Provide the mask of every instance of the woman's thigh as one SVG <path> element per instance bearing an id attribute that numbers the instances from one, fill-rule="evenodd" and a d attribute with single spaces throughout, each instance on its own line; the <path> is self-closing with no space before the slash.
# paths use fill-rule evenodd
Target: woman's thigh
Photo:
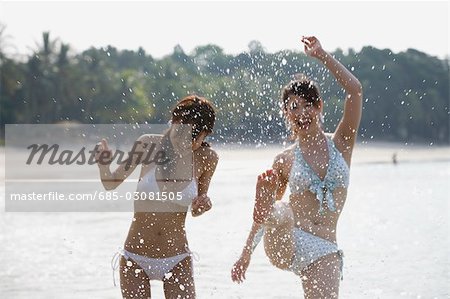
<path id="1" fill-rule="evenodd" d="M 288 203 L 278 202 L 274 205 L 270 218 L 271 225 L 265 225 L 264 242 L 265 253 L 273 265 L 281 269 L 287 269 L 291 264 L 295 248 L 293 236 L 294 220 L 292 211 L 290 206 Z"/>
<path id="2" fill-rule="evenodd" d="M 128 260 L 122 256 L 120 260 L 120 280 L 121 290 L 123 298 L 134 298 L 132 299 L 140 298 L 144 299 L 151 298 L 150 282 L 148 277 L 145 272 L 137 263 L 130 259 Z"/>
<path id="3" fill-rule="evenodd" d="M 290 226 L 280 226 L 282 227 L 271 228 L 267 228 L 264 235 L 264 244 L 265 252 L 271 263 L 275 266 L 281 269 L 287 269 L 291 265 L 295 249 L 294 245 L 292 227 Z"/>
<path id="4" fill-rule="evenodd" d="M 188 298 L 192 299 L 195 298 L 195 286 L 194 282 L 192 260 L 191 256 L 188 256 L 179 263 L 170 271 L 171 275 L 166 275 L 166 278 L 164 280 L 164 292 L 166 298 Z"/>
<path id="5" fill-rule="evenodd" d="M 302 283 L 306 299 L 319 298 L 338 298 L 339 290 L 339 285 L 341 274 L 341 258 L 336 252 L 322 257 L 310 265 L 304 270 L 302 272 Z"/>

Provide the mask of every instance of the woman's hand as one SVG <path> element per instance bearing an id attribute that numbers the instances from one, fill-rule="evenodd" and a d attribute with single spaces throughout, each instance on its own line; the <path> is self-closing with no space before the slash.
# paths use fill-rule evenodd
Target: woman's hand
<path id="1" fill-rule="evenodd" d="M 202 194 L 202 195 L 195 197 L 193 200 L 191 208 L 191 213 L 193 217 L 199 216 L 208 211 L 212 208 L 212 204 L 210 199 L 206 194 Z"/>
<path id="2" fill-rule="evenodd" d="M 98 166 L 102 166 L 110 164 L 112 160 L 112 152 L 109 148 L 106 139 L 103 138 L 96 146 L 97 149 L 95 155 L 95 160 L 98 165 Z"/>
<path id="3" fill-rule="evenodd" d="M 233 266 L 231 270 L 231 278 L 233 282 L 240 283 L 244 281 L 246 279 L 245 274 L 249 266 L 251 258 L 251 254 L 245 251 L 244 251 L 241 256 L 236 262 Z"/>
<path id="4" fill-rule="evenodd" d="M 322 47 L 319 41 L 315 36 L 306 37 L 302 36 L 301 41 L 304 45 L 304 50 L 307 55 L 313 57 L 317 58 L 321 58 L 324 55 L 325 51 Z"/>

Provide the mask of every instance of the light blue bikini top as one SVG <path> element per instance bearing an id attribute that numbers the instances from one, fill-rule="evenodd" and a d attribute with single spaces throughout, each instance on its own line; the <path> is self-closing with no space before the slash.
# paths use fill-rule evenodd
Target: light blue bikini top
<path id="1" fill-rule="evenodd" d="M 315 194 L 319 205 L 319 213 L 324 213 L 323 205 L 325 202 L 329 211 L 336 211 L 335 201 L 333 195 L 334 189 L 339 187 L 348 188 L 349 182 L 349 168 L 342 155 L 336 147 L 331 137 L 326 136 L 329 158 L 327 172 L 323 182 L 319 177 L 311 168 L 304 159 L 298 144 L 295 146 L 294 153 L 294 159 L 289 178 L 289 187 L 291 193 L 301 193 L 308 190 Z"/>
<path id="2" fill-rule="evenodd" d="M 138 183 L 136 192 L 140 193 L 142 192 L 146 193 L 146 196 L 152 196 L 148 193 L 153 193 L 155 198 L 160 198 L 162 197 L 161 193 L 164 192 L 171 193 L 171 190 L 160 190 L 160 189 L 157 183 L 155 175 L 156 167 L 151 168 L 153 169 L 148 170 L 146 174 L 140 179 Z M 195 179 L 191 179 L 190 184 L 180 191 L 182 196 L 177 197 L 177 192 L 172 191 L 175 193 L 171 195 L 167 194 L 167 201 L 182 206 L 187 207 L 191 204 L 193 199 L 197 196 L 198 192 L 197 185 Z M 160 194 L 154 194 L 158 192 Z"/>

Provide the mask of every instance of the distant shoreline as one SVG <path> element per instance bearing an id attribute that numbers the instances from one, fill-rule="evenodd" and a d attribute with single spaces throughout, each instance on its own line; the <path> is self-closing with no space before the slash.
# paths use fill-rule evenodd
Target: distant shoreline
<path id="1" fill-rule="evenodd" d="M 428 148 L 426 149 L 435 148 L 448 148 L 450 151 L 450 144 L 438 143 L 434 144 L 433 142 L 432 144 L 425 142 L 413 142 L 409 143 L 385 141 L 369 141 L 365 140 L 363 141 L 358 141 L 356 145 L 358 147 L 373 147 L 400 148 L 406 147 L 413 148 Z M 255 142 L 226 142 L 228 143 L 212 141 L 211 142 L 214 146 L 218 148 L 226 147 L 247 148 L 276 147 L 280 147 L 281 143 Z M 0 138 L 0 149 L 3 149 L 5 146 L 5 140 Z M 292 141 L 286 141 L 286 145 L 288 146 L 294 142 Z"/>
<path id="2" fill-rule="evenodd" d="M 420 143 L 418 142 L 411 142 L 411 143 L 383 141 L 369 141 L 365 140 L 363 141 L 357 141 L 356 147 L 377 147 L 384 148 L 382 147 L 391 148 L 401 148 L 405 147 L 412 148 L 446 148 L 450 149 L 450 144 L 446 144 L 442 143 L 432 144 L 425 142 Z M 280 147 L 281 143 L 255 142 L 254 143 L 248 142 L 230 142 L 226 143 L 220 142 L 216 142 L 212 141 L 211 143 L 216 147 L 226 147 L 247 148 L 276 147 Z M 286 141 L 286 147 L 293 143 L 293 141 Z"/>
<path id="3" fill-rule="evenodd" d="M 392 164 L 394 159 L 394 153 L 397 164 L 406 163 L 429 162 L 450 162 L 450 145 L 436 145 L 412 144 L 385 142 L 368 142 L 364 141 L 356 144 L 352 159 L 352 164 Z M 280 144 L 253 144 L 247 143 L 239 144 L 235 143 L 229 144 L 216 143 L 212 142 L 212 145 L 221 158 L 221 163 L 225 163 L 228 161 L 244 161 L 257 159 L 269 164 L 277 154 L 294 142 L 286 142 L 284 145 Z M 0 146 L 0 169 L 5 170 L 5 146 Z M 0 173 L 0 179 L 4 179 L 4 171 Z M 240 154 L 236 157 L 236 151 Z"/>
<path id="4" fill-rule="evenodd" d="M 396 154 L 397 163 L 426 162 L 443 162 L 450 161 L 450 145 L 437 145 L 415 144 L 396 143 L 386 142 L 360 142 L 356 144 L 352 159 L 352 164 L 389 164 L 393 163 L 393 155 Z M 213 144 L 215 149 L 225 155 L 222 161 L 226 160 L 227 152 L 233 152 L 239 150 L 242 152 L 241 159 L 253 159 L 258 158 L 269 159 L 273 159 L 276 154 L 293 143 L 288 141 L 285 145 L 267 144 L 230 144 L 226 145 L 220 144 Z"/>

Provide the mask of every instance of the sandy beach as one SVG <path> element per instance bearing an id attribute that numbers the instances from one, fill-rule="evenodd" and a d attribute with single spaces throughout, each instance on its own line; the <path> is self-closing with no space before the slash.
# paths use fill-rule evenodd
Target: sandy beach
<path id="1" fill-rule="evenodd" d="M 345 254 L 344 279 L 341 283 L 341 298 L 449 298 L 449 209 L 450 147 L 430 146 L 412 146 L 401 144 L 370 144 L 358 144 L 354 153 L 348 198 L 338 226 L 338 244 Z M 131 212 L 115 213 L 18 213 L 4 212 L 5 153 L 2 147 L 0 153 L 1 182 L 0 241 L 2 245 L 0 249 L 0 298 L 120 298 L 120 289 L 113 286 L 110 262 L 113 255 L 123 244 L 131 219 Z M 303 298 L 299 279 L 291 273 L 273 268 L 265 256 L 261 246 L 256 249 L 244 284 L 236 285 L 231 282 L 230 275 L 231 266 L 239 255 L 251 224 L 255 176 L 269 166 L 280 147 L 265 147 L 253 148 L 249 146 L 227 148 L 218 146 L 220 161 L 209 192 L 213 203 L 213 209 L 200 218 L 188 217 L 186 225 L 190 248 L 200 256 L 194 263 L 196 286 L 198 298 Z M 152 282 L 152 298 L 163 298 L 161 282 Z M 397 153 L 397 165 L 392 164 L 392 153 Z"/>

